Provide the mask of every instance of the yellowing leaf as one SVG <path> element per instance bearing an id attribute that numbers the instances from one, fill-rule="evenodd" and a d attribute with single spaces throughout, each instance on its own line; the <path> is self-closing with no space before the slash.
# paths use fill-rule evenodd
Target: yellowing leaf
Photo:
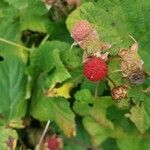
<path id="1" fill-rule="evenodd" d="M 24 121 L 20 119 L 15 118 L 17 119 L 13 119 L 9 122 L 8 126 L 12 128 L 25 128 Z"/>
<path id="2" fill-rule="evenodd" d="M 124 116 L 131 118 L 130 119 L 135 125 L 141 133 L 144 133 L 149 127 L 149 118 L 147 113 L 144 108 L 144 107 L 143 103 L 141 106 L 137 105 L 131 108 L 130 113 L 128 113 Z"/>
<path id="3" fill-rule="evenodd" d="M 18 136 L 16 131 L 12 129 L 4 127 L 5 126 L 0 126 L 0 149 L 3 150 L 15 150 L 16 148 Z"/>
<path id="4" fill-rule="evenodd" d="M 66 98 L 66 99 L 70 98 L 70 92 L 71 90 L 74 86 L 74 84 L 70 82 L 68 83 L 67 83 L 58 88 L 55 88 L 51 89 L 51 88 L 46 92 L 46 96 L 49 97 L 56 97 L 60 96 Z"/>

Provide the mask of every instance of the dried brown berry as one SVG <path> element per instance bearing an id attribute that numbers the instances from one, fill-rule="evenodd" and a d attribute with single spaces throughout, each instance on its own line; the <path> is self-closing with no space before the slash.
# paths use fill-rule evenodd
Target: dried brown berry
<path id="1" fill-rule="evenodd" d="M 129 74 L 129 81 L 134 84 L 138 84 L 136 85 L 141 84 L 145 81 L 145 75 L 144 71 L 140 70 L 140 71 L 133 72 L 130 76 Z"/>
<path id="2" fill-rule="evenodd" d="M 112 97 L 113 99 L 118 101 L 119 100 L 126 98 L 127 98 L 127 87 L 123 85 L 115 87 L 114 87 L 111 92 Z"/>
<path id="3" fill-rule="evenodd" d="M 128 78 L 131 83 L 140 84 L 144 82 L 145 77 L 143 71 L 144 73 L 144 63 L 142 59 L 140 57 L 138 53 L 138 47 L 137 43 L 134 43 L 129 50 L 123 49 L 122 48 L 119 52 L 119 56 L 120 56 L 122 61 L 121 62 L 121 70 L 123 77 Z"/>

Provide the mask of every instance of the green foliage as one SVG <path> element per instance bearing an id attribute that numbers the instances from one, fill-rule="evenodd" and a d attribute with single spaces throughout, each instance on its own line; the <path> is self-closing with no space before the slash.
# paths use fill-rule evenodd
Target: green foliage
<path id="1" fill-rule="evenodd" d="M 150 4 L 146 2 L 138 0 L 135 2 L 134 0 L 120 1 L 116 0 L 112 1 L 106 0 L 105 1 L 101 0 L 96 3 L 86 3 L 77 8 L 68 18 L 67 21 L 67 26 L 70 32 L 75 22 L 82 19 L 86 19 L 87 20 L 94 25 L 99 34 L 100 37 L 102 41 L 110 42 L 112 44 L 112 48 L 110 50 L 110 54 L 115 55 L 117 54 L 118 50 L 122 47 L 129 47 L 132 41 L 129 37 L 129 35 L 132 35 L 137 41 L 141 39 L 143 35 L 147 32 L 149 33 L 149 24 L 147 20 L 149 16 L 145 16 L 148 11 L 148 7 Z M 142 49 L 143 49 L 144 52 L 144 46 Z"/>
<path id="2" fill-rule="evenodd" d="M 76 103 L 75 101 L 74 108 L 75 112 L 79 114 L 80 115 L 84 116 L 83 120 L 83 124 L 84 124 L 86 130 L 89 132 L 93 139 L 93 143 L 97 145 L 104 141 L 110 135 L 113 130 L 113 126 L 112 122 L 107 119 L 106 114 L 106 108 L 112 105 L 112 101 L 111 97 L 102 97 L 99 99 L 94 98 L 88 90 L 84 89 L 77 93 L 75 97 L 76 99 Z"/>
<path id="3" fill-rule="evenodd" d="M 26 60 L 25 55 L 22 50 L 18 49 L 14 49 L 11 47 L 5 48 L 7 47 L 1 47 L 0 51 L 0 55 L 3 59 L 0 63 L 0 79 L 1 77 L 0 84 L 0 100 L 1 104 L 0 108 L 1 120 L 0 122 L 6 122 L 9 124 L 13 119 L 14 125 L 16 121 L 16 126 L 18 121 L 18 119 L 22 119 L 26 113 L 27 106 L 26 93 L 27 76 L 25 73 L 26 64 Z"/>
<path id="4" fill-rule="evenodd" d="M 66 135 L 70 137 L 75 135 L 76 130 L 75 128 L 74 115 L 69 106 L 69 104 L 66 99 L 62 98 L 63 97 L 56 98 L 46 95 L 47 91 L 53 89 L 57 83 L 60 83 L 71 77 L 71 76 L 67 70 L 64 66 L 60 58 L 60 51 L 52 45 L 56 43 L 54 42 L 51 43 L 46 43 L 39 48 L 34 50 L 31 57 L 31 65 L 30 67 L 31 75 L 34 80 L 35 76 L 37 81 L 34 84 L 34 90 L 32 100 L 31 110 L 31 114 L 36 118 L 41 120 L 42 121 L 51 120 L 55 120 L 58 124 L 64 131 Z M 62 43 L 58 43 L 59 44 L 63 47 L 66 45 Z"/>
<path id="5" fill-rule="evenodd" d="M 41 129 L 47 120 L 51 121 L 50 129 L 48 136 L 54 134 L 56 129 L 64 141 L 64 150 L 85 150 L 89 149 L 120 150 L 150 150 L 150 133 L 150 105 L 149 101 L 150 97 L 150 64 L 149 62 L 150 54 L 149 50 L 150 46 L 149 40 L 150 34 L 150 17 L 149 13 L 150 3 L 146 0 L 101 0 L 97 1 L 93 0 L 81 0 L 80 6 L 76 8 L 60 1 L 59 5 L 53 4 L 50 10 L 48 10 L 44 1 L 38 0 L 1 0 L 0 3 L 0 104 L 0 149 L 4 150 L 8 149 L 13 150 L 22 148 L 31 149 L 28 145 L 29 141 L 20 142 L 24 137 L 28 139 L 28 129 L 34 128 L 41 133 Z M 84 78 L 82 71 L 83 62 L 82 61 L 83 51 L 78 45 L 70 49 L 73 42 L 71 35 L 72 28 L 76 22 L 84 19 L 91 23 L 99 35 L 101 41 L 111 43 L 111 48 L 107 51 L 109 52 L 108 65 L 108 78 L 100 82 L 98 87 L 92 82 Z M 144 62 L 144 69 L 147 77 L 144 83 L 140 85 L 131 85 L 127 79 L 123 78 L 120 67 L 121 59 L 118 55 L 119 50 L 122 48 L 128 49 L 134 42 L 129 36 L 130 35 L 139 43 L 139 49 L 138 53 Z M 122 100 L 118 103 L 112 100 L 111 95 L 111 91 L 115 86 L 119 86 L 124 84 L 128 85 L 128 97 Z M 18 128 L 25 128 L 23 131 Z M 96 87 L 98 91 L 96 95 Z M 18 138 L 18 146 L 16 144 Z M 17 130 L 12 129 L 17 128 Z"/>
<path id="6" fill-rule="evenodd" d="M 149 99 L 150 95 L 149 93 L 145 93 L 143 92 L 146 87 L 149 86 L 150 82 L 149 84 L 149 79 L 147 79 L 143 85 L 138 87 L 133 86 L 129 91 L 130 97 L 132 97 L 134 103 L 136 103 L 136 105 L 131 108 L 130 113 L 131 114 L 126 114 L 126 116 L 130 118 L 132 122 L 134 122 L 137 127 L 141 133 L 144 133 L 148 128 L 149 130 L 150 124 L 150 119 L 149 115 L 150 113 L 148 107 L 149 109 Z"/>

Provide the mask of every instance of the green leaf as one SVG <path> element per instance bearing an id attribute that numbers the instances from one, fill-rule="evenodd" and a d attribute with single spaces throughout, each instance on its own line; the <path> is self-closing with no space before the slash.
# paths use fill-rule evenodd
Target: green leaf
<path id="1" fill-rule="evenodd" d="M 109 64 L 108 68 L 109 66 L 108 75 L 109 77 L 116 85 L 117 86 L 124 84 L 124 83 L 121 72 L 120 64 L 121 60 L 118 58 L 112 58 L 109 63 Z M 111 89 L 114 87 L 114 84 L 108 80 L 108 84 L 110 85 Z"/>
<path id="2" fill-rule="evenodd" d="M 6 2 L 10 5 L 14 6 L 15 8 L 22 9 L 27 7 L 28 5 L 28 0 L 21 1 L 17 0 L 3 0 Z"/>
<path id="3" fill-rule="evenodd" d="M 144 100 L 144 96 L 145 96 L 143 92 L 142 93 L 143 87 L 141 86 L 132 86 L 132 87 L 128 89 L 128 93 L 129 97 L 131 97 L 133 102 L 136 104 L 140 104 L 138 103 L 141 102 Z"/>
<path id="4" fill-rule="evenodd" d="M 144 133 L 146 129 L 147 130 L 150 126 L 150 120 L 149 116 L 145 110 L 143 104 L 141 106 L 135 105 L 137 106 L 132 107 L 129 114 L 126 114 L 126 117 L 129 117 L 130 119 L 135 125 L 141 133 Z"/>
<path id="5" fill-rule="evenodd" d="M 148 19 L 146 16 L 148 9 L 150 5 L 146 0 L 144 1 L 137 0 L 136 2 L 133 0 L 128 0 L 124 2 L 116 0 L 111 1 L 107 0 L 101 0 L 96 3 L 89 2 L 82 5 L 70 14 L 67 20 L 67 26 L 70 32 L 71 32 L 72 28 L 77 21 L 80 20 L 84 19 L 89 21 L 89 22 L 95 26 L 97 32 L 98 32 L 101 39 L 103 41 L 111 43 L 112 46 L 109 51 L 111 55 L 115 55 L 117 54 L 119 49 L 123 47 L 128 48 L 131 44 L 131 40 L 129 36 L 130 35 L 132 35 L 136 40 L 149 30 L 149 24 L 147 20 Z"/>
<path id="6" fill-rule="evenodd" d="M 22 117 L 24 117 L 26 113 L 27 103 L 26 97 L 26 93 L 27 77 L 25 73 L 26 65 L 26 56 L 24 52 L 22 50 L 18 49 L 14 49 L 11 47 L 0 47 L 0 56 L 1 56 L 3 60 L 1 61 L 0 62 L 0 103 L 1 101 L 0 112 L 1 118 L 0 123 L 5 122 L 9 123 L 13 120 L 14 123 L 13 124 L 15 128 L 15 121 L 17 126 L 19 126 L 17 124 L 18 120 L 22 119 Z"/>
<path id="7" fill-rule="evenodd" d="M 107 6 L 108 8 L 107 9 L 111 12 L 111 16 L 109 12 L 99 4 L 94 5 L 93 3 L 87 3 L 82 5 L 77 9 L 68 17 L 67 22 L 68 29 L 71 31 L 74 24 L 76 22 L 79 20 L 84 19 L 88 20 L 88 21 L 94 25 L 96 29 L 99 34 L 102 41 L 108 42 L 112 44 L 112 48 L 110 49 L 110 53 L 114 55 L 115 54 L 116 54 L 118 50 L 117 47 L 121 46 L 123 42 L 123 41 L 127 39 L 127 35 L 130 34 L 130 28 L 129 26 L 129 31 L 127 23 L 125 24 L 121 23 L 125 21 L 126 21 L 125 16 L 119 6 L 118 7 L 116 6 L 113 7 Z M 124 33 L 126 35 L 122 35 L 125 37 L 125 39 L 123 39 L 121 34 L 123 34 L 124 31 L 128 31 L 128 32 Z M 123 45 L 126 46 L 131 42 L 129 41 L 125 41 L 127 42 Z M 112 9 L 114 10 L 111 10 Z"/>
<path id="8" fill-rule="evenodd" d="M 126 115 L 126 116 L 130 118 L 130 119 L 135 125 L 141 133 L 143 133 L 147 130 L 149 129 L 150 125 L 150 119 L 149 102 L 150 95 L 149 93 L 145 93 L 144 90 L 145 90 L 148 85 L 149 87 L 149 82 L 146 82 L 150 80 L 148 79 L 147 78 L 143 85 L 137 86 L 139 87 L 135 86 L 131 86 L 133 87 L 129 89 L 129 95 L 132 99 L 132 100 L 136 105 L 131 108 L 130 113 Z"/>
<path id="9" fill-rule="evenodd" d="M 107 138 L 109 139 L 105 140 L 104 144 L 103 142 L 101 146 L 104 150 L 119 150 L 118 146 L 117 145 L 116 140 L 112 138 Z"/>
<path id="10" fill-rule="evenodd" d="M 148 40 L 150 36 L 150 30 L 148 31 L 142 35 L 141 36 L 139 40 L 140 46 L 139 54 L 140 53 L 141 54 L 143 61 L 144 59 L 144 65 L 145 69 L 149 74 L 150 70 L 150 65 L 149 60 L 150 56 L 149 47 L 150 49 L 150 44 Z"/>
<path id="11" fill-rule="evenodd" d="M 95 91 L 97 84 L 95 84 L 92 82 L 86 79 L 85 78 L 84 76 L 84 80 L 81 86 L 82 89 L 87 89 L 91 91 L 91 93 L 93 93 L 94 95 Z M 105 81 L 101 81 L 100 83 L 99 81 L 98 90 L 97 96 L 98 94 L 98 96 L 103 94 L 105 91 L 106 89 L 107 91 L 107 85 Z"/>
<path id="12" fill-rule="evenodd" d="M 112 121 L 115 127 L 115 131 L 114 135 L 116 132 L 117 137 L 121 136 L 119 131 L 120 129 L 118 128 L 120 128 L 126 133 L 131 133 L 135 130 L 135 126 L 134 125 L 130 120 L 129 118 L 125 117 L 125 114 L 128 113 L 129 110 L 127 109 L 121 109 L 117 107 L 114 105 L 110 107 L 107 110 L 107 118 L 111 121 Z"/>
<path id="13" fill-rule="evenodd" d="M 81 59 L 80 54 L 81 56 L 80 49 L 74 48 L 70 53 L 70 45 L 64 42 L 56 41 L 50 41 L 52 42 L 47 42 L 43 45 L 40 46 L 39 49 L 35 50 L 32 54 L 31 56 L 31 60 L 30 71 L 32 76 L 34 77 L 41 72 L 46 72 L 51 70 L 55 64 L 57 64 L 56 65 L 60 63 L 60 60 L 57 60 L 59 59 L 63 60 L 62 61 L 68 69 L 74 69 L 80 66 L 81 66 Z M 55 53 L 60 53 L 56 55 L 61 55 L 60 56 L 61 57 L 56 59 Z M 54 49 L 59 49 L 57 50 L 53 51 Z M 60 50 L 59 51 L 59 52 L 56 51 Z"/>
<path id="14" fill-rule="evenodd" d="M 104 97 L 98 98 L 98 100 L 94 97 L 88 89 L 83 89 L 79 91 L 78 91 L 75 96 L 76 101 L 75 102 L 74 106 L 74 110 L 81 115 L 84 115 L 82 116 L 89 114 L 89 113 L 93 114 L 94 112 L 95 111 L 99 109 L 96 107 L 102 107 L 102 109 L 104 109 L 105 111 L 105 109 L 113 104 L 111 97 L 107 96 L 102 96 Z"/>
<path id="15" fill-rule="evenodd" d="M 20 22 L 21 28 L 22 30 L 26 30 L 26 29 L 38 32 L 46 32 L 48 28 L 49 22 L 48 17 L 47 15 L 48 11 L 45 6 L 44 2 L 38 0 L 34 1 L 36 0 L 32 0 L 28 1 L 28 7 L 24 9 L 20 10 Z"/>
<path id="16" fill-rule="evenodd" d="M 1 20 L 0 25 L 0 38 L 3 38 L 8 40 L 20 42 L 20 27 L 18 17 L 18 13 L 16 9 L 12 7 L 10 7 L 6 4 L 1 4 L 3 2 L 0 2 L 0 6 L 1 5 L 2 5 L 0 9 L 1 9 L 1 13 L 0 20 Z"/>
<path id="17" fill-rule="evenodd" d="M 65 68 L 61 60 L 60 59 L 60 54 L 61 48 L 60 50 L 56 49 L 57 45 L 55 46 L 51 46 L 56 43 L 52 43 L 48 42 L 43 45 L 38 48 L 40 49 L 35 49 L 31 56 L 31 64 L 29 68 L 29 72 L 30 74 L 33 78 L 37 78 L 39 76 L 45 76 L 47 73 L 47 76 L 49 76 L 48 72 L 52 71 L 49 78 L 48 79 L 49 81 L 47 82 L 52 82 L 47 86 L 54 86 L 56 83 L 61 82 L 69 78 L 71 76 Z M 62 45 L 63 47 L 63 44 Z"/>
<path id="18" fill-rule="evenodd" d="M 0 126 L 0 149 L 3 150 L 15 150 L 16 148 L 18 136 L 16 131 L 12 129 L 4 127 L 5 126 Z"/>
<path id="19" fill-rule="evenodd" d="M 67 79 L 71 77 L 69 73 L 63 64 L 60 58 L 60 52 L 58 49 L 54 49 L 58 46 L 56 45 L 51 45 L 54 43 L 47 42 L 38 49 L 35 49 L 32 54 L 31 58 L 31 65 L 29 69 L 29 71 L 33 79 L 37 79 L 35 80 L 34 81 L 34 90 L 32 100 L 31 109 L 31 113 L 33 117 L 38 119 L 42 121 L 53 120 L 54 120 L 63 131 L 66 136 L 70 137 L 75 136 L 76 132 L 76 127 L 74 119 L 75 116 L 70 108 L 69 103 L 67 100 L 61 97 L 50 97 L 46 94 L 48 90 L 52 90 L 55 86 L 56 84 L 61 83 Z"/>
<path id="20" fill-rule="evenodd" d="M 90 134 L 92 143 L 96 146 L 100 145 L 103 142 L 109 137 L 110 137 L 113 132 L 113 129 L 107 126 L 105 126 L 105 127 L 101 125 L 102 124 L 93 118 L 89 116 L 85 117 L 84 116 L 83 123 L 85 128 L 88 132 Z"/>
<path id="21" fill-rule="evenodd" d="M 92 107 L 89 105 L 93 105 L 94 99 L 94 98 L 91 94 L 89 90 L 84 89 L 84 90 L 77 92 L 75 96 L 76 101 L 75 102 L 73 107 L 76 113 L 78 113 L 80 115 L 88 115 L 89 111 L 89 109 Z"/>
<path id="22" fill-rule="evenodd" d="M 5 0 L 5 1 L 9 3 L 0 2 L 1 8 L 0 19 L 1 17 L 0 30 L 0 37 L 14 41 L 20 42 L 21 41 L 22 31 L 25 30 L 31 30 L 37 32 L 46 32 L 49 27 L 49 23 L 47 14 L 48 12 L 43 2 L 39 0 L 32 0 L 28 1 L 28 0 L 23 1 L 17 0 L 9 0 L 11 1 Z M 5 32 L 6 30 L 7 32 L 7 33 Z"/>
<path id="23" fill-rule="evenodd" d="M 98 98 L 98 99 L 91 95 L 91 94 L 88 89 L 84 89 L 80 91 L 75 95 L 76 102 L 75 100 L 74 107 L 73 107 L 76 113 L 83 116 L 83 122 L 84 126 L 91 136 L 93 144 L 98 145 L 103 142 L 106 138 L 111 135 L 111 131 L 112 133 L 114 128 L 111 121 L 107 119 L 107 108 L 111 106 L 113 104 L 112 101 L 111 97 L 104 97 Z M 108 134 L 109 132 L 109 135 Z"/>
<path id="24" fill-rule="evenodd" d="M 127 137 L 125 138 L 120 138 L 117 140 L 117 144 L 120 150 L 130 150 L 128 149 L 137 150 L 142 150 L 140 149 L 149 150 L 150 148 L 150 144 L 149 135 L 148 137 L 144 137 L 142 140 L 138 135 L 137 137 L 135 133 L 134 135 L 127 135 Z"/>
<path id="25" fill-rule="evenodd" d="M 135 150 L 141 150 L 141 145 L 139 144 L 141 144 L 139 139 L 136 137 L 129 137 L 127 138 L 121 139 L 123 138 L 121 138 L 117 140 L 117 143 L 120 150 L 128 150 L 130 149 Z"/>
<path id="26" fill-rule="evenodd" d="M 66 138 L 64 138 L 64 145 L 63 150 L 71 150 L 69 149 L 74 150 L 85 150 L 89 148 L 92 148 L 89 138 L 89 135 L 86 131 L 81 123 L 82 120 L 77 118 L 76 120 L 77 126 L 77 133 L 76 137 L 70 139 Z"/>
<path id="27" fill-rule="evenodd" d="M 67 42 L 66 41 L 69 43 L 73 43 L 72 39 L 69 32 L 66 27 L 65 21 L 64 20 L 60 20 L 62 21 L 52 22 L 52 21 L 48 23 L 49 25 L 48 32 L 50 35 L 51 40 L 56 40 L 63 41 Z M 70 49 L 70 53 L 72 52 Z M 71 45 L 70 46 L 71 48 Z"/>
<path id="28" fill-rule="evenodd" d="M 39 84 L 36 88 L 34 92 L 34 95 L 32 99 L 31 110 L 31 115 L 35 118 L 39 119 L 41 121 L 45 121 L 49 120 L 54 121 L 57 123 L 61 130 L 63 130 L 64 134 L 68 137 L 72 137 L 75 136 L 76 132 L 76 127 L 74 119 L 75 117 L 71 109 L 70 110 L 69 102 L 65 99 L 61 97 L 56 98 L 50 97 L 52 98 L 48 97 L 45 96 L 41 87 L 41 83 L 39 83 Z"/>

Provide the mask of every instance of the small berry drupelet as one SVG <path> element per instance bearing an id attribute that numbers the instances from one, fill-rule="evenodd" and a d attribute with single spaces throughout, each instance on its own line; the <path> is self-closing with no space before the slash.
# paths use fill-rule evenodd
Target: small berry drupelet
<path id="1" fill-rule="evenodd" d="M 100 58 L 96 57 L 91 57 L 93 58 L 88 58 L 87 60 L 83 65 L 83 73 L 86 78 L 91 81 L 96 82 L 104 79 L 107 74 L 108 71 L 108 67 L 106 63 Z"/>

